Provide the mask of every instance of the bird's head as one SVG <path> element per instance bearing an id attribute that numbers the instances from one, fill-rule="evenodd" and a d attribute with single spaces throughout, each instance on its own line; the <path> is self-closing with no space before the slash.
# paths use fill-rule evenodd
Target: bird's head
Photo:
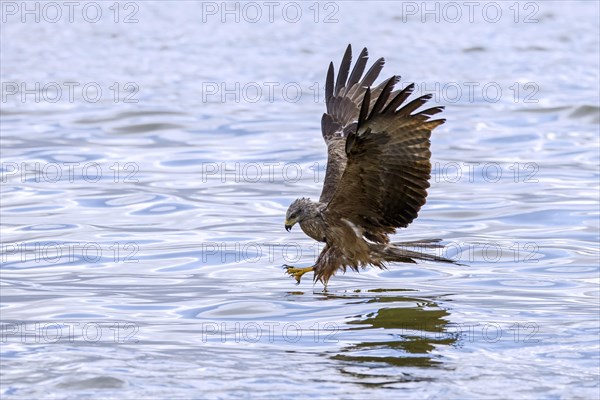
<path id="1" fill-rule="evenodd" d="M 285 225 L 285 229 L 289 232 L 294 225 L 307 219 L 313 217 L 316 212 L 316 205 L 309 199 L 305 198 L 301 198 L 294 201 L 289 207 L 286 214 Z"/>

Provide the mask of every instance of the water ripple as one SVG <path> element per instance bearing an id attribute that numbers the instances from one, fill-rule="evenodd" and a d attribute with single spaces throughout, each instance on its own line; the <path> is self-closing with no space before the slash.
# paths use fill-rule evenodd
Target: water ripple
<path id="1" fill-rule="evenodd" d="M 96 23 L 5 23 L 2 28 L 2 83 L 18 82 L 17 94 L 3 93 L 0 177 L 2 181 L 1 325 L 3 375 L 0 390 L 3 398 L 164 398 L 210 397 L 315 398 L 421 398 L 535 398 L 596 398 L 598 393 L 599 158 L 598 49 L 598 7 L 593 2 L 537 4 L 536 23 L 514 23 L 513 6 L 498 23 L 429 23 L 386 2 L 328 4 L 326 8 L 304 7 L 301 21 L 222 23 L 219 15 L 207 15 L 201 2 L 139 3 L 138 23 L 122 24 L 106 18 Z M 418 219 L 393 240 L 443 239 L 444 249 L 430 249 L 461 264 L 391 264 L 387 270 L 372 269 L 336 275 L 326 291 L 307 276 L 297 287 L 284 273 L 282 265 L 312 266 L 321 248 L 296 229 L 286 233 L 282 223 L 288 204 L 299 196 L 319 198 L 327 157 L 320 133 L 325 66 L 349 43 L 368 46 L 373 57 L 386 55 L 386 72 L 403 74 L 402 83 L 414 81 L 422 93 L 432 91 L 447 120 L 432 136 L 432 187 Z M 82 100 L 80 90 L 75 101 L 34 101 L 45 93 L 34 84 L 53 81 L 99 84 L 104 95 L 96 102 Z M 263 97 L 254 103 L 222 91 L 211 96 L 207 86 L 224 84 L 226 89 L 251 83 L 264 86 Z M 442 86 L 478 82 L 471 99 L 465 89 L 455 102 Z M 299 101 L 289 101 L 280 89 L 300 85 Z M 502 97 L 492 102 L 482 86 L 500 85 Z M 321 23 L 335 4 L 337 23 Z M 272 99 L 263 83 L 276 83 Z M 123 87 L 135 82 L 137 93 Z"/>

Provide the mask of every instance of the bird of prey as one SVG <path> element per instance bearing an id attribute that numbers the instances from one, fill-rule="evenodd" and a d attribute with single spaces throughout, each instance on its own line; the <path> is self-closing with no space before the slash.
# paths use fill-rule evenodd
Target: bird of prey
<path id="1" fill-rule="evenodd" d="M 436 107 L 415 111 L 431 98 L 430 93 L 407 102 L 415 86 L 411 84 L 402 89 L 394 89 L 400 78 L 395 75 L 373 86 L 384 65 L 384 58 L 379 58 L 364 75 L 368 60 L 368 51 L 364 47 L 351 71 L 352 51 L 350 44 L 346 50 L 334 83 L 334 65 L 330 63 L 326 79 L 326 110 L 321 119 L 322 134 L 327 146 L 328 158 L 324 183 L 319 200 L 315 202 L 307 198 L 299 198 L 290 205 L 286 213 L 285 228 L 288 232 L 297 222 L 306 235 L 325 244 L 314 265 L 307 268 L 286 267 L 288 272 L 298 283 L 305 273 L 314 271 L 314 282 L 321 281 L 326 286 L 330 278 L 340 269 L 345 272 L 348 267 L 356 271 L 369 265 L 384 268 L 386 262 L 414 263 L 418 260 L 453 262 L 445 258 L 406 249 L 406 244 L 424 247 L 442 247 L 433 243 L 437 240 L 399 244 L 390 242 L 389 236 L 399 228 L 407 227 L 417 216 L 426 199 L 431 169 L 430 135 L 433 129 L 444 123 L 445 119 L 430 119 L 444 108 Z"/>

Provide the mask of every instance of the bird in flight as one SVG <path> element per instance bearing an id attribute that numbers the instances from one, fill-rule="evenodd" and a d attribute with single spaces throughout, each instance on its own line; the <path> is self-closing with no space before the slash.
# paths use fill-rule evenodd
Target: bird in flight
<path id="1" fill-rule="evenodd" d="M 334 83 L 334 65 L 330 63 L 326 79 L 326 110 L 321 119 L 322 134 L 327 146 L 328 160 L 323 188 L 318 202 L 305 198 L 296 199 L 288 208 L 284 227 L 288 232 L 297 222 L 306 235 L 325 244 L 314 265 L 306 268 L 286 267 L 287 273 L 299 283 L 303 274 L 314 271 L 314 282 L 319 281 L 326 287 L 330 278 L 339 270 L 351 269 L 357 271 L 370 265 L 384 269 L 386 262 L 414 263 L 418 260 L 454 262 L 445 258 L 406 249 L 406 246 L 436 248 L 438 239 L 403 243 L 391 243 L 388 235 L 393 234 L 397 228 L 407 227 L 417 216 L 426 199 L 431 170 L 430 136 L 433 129 L 444 123 L 445 119 L 430 119 L 442 111 L 444 107 L 434 107 L 417 112 L 432 96 L 428 94 L 407 102 L 415 87 L 413 83 L 402 89 L 394 89 L 400 78 L 393 76 L 377 85 L 373 85 L 384 65 L 384 58 L 379 58 L 364 75 L 368 59 L 368 50 L 363 48 L 351 72 L 352 50 L 350 44 L 346 50 Z"/>

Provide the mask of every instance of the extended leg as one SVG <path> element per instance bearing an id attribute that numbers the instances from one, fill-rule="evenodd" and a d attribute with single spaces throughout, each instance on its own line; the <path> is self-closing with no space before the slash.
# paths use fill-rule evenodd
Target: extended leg
<path id="1" fill-rule="evenodd" d="M 314 267 L 298 268 L 292 266 L 284 265 L 287 274 L 296 279 L 297 284 L 299 284 L 303 275 L 306 273 L 314 271 Z"/>

